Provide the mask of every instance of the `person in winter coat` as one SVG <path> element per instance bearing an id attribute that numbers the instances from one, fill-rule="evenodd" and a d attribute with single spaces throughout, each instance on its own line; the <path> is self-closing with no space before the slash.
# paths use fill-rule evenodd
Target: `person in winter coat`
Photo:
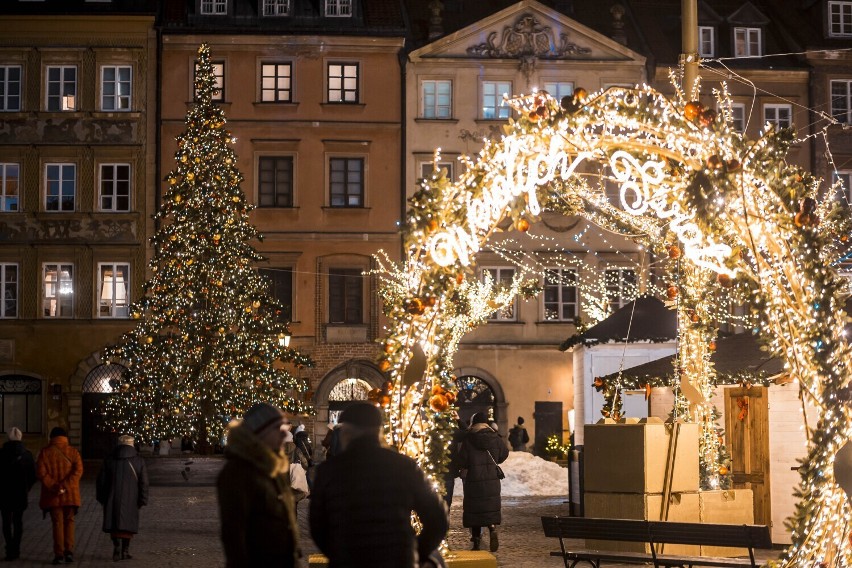
<path id="1" fill-rule="evenodd" d="M 66 430 L 56 426 L 50 432 L 48 445 L 39 452 L 36 465 L 37 475 L 41 482 L 41 491 L 39 506 L 45 514 L 50 514 L 52 525 L 54 558 L 52 564 L 59 564 L 63 562 L 73 562 L 73 557 L 75 534 L 75 516 L 81 504 L 79 483 L 83 473 L 83 463 L 79 452 L 69 444 Z"/>
<path id="2" fill-rule="evenodd" d="M 448 510 L 451 506 L 454 492 L 455 479 L 459 476 L 458 454 L 462 440 L 463 440 L 467 430 L 467 424 L 460 419 L 456 413 L 456 426 L 453 431 L 453 435 L 448 448 L 448 470 L 444 475 L 444 482 L 445 492 L 444 497 Z"/>
<path id="3" fill-rule="evenodd" d="M 381 412 L 374 404 L 359 402 L 347 407 L 340 416 L 340 432 L 341 452 L 318 466 L 310 501 L 310 529 L 314 542 L 329 560 L 329 568 L 406 568 L 436 566 L 429 557 L 439 546 L 448 529 L 448 520 L 444 505 L 414 460 L 382 445 L 379 438 L 382 426 Z M 411 524 L 411 511 L 416 512 L 422 524 L 422 531 L 417 536 Z"/>
<path id="4" fill-rule="evenodd" d="M 524 425 L 524 418 L 519 416 L 517 420 L 517 424 L 511 428 L 508 435 L 508 439 L 513 451 L 526 451 L 526 446 L 529 442 L 529 436 L 525 426 Z"/>
<path id="5" fill-rule="evenodd" d="M 337 455 L 340 451 L 339 432 L 339 424 L 332 424 L 320 444 L 326 449 L 326 459 Z"/>
<path id="6" fill-rule="evenodd" d="M 134 437 L 127 435 L 119 436 L 119 443 L 105 460 L 96 482 L 96 499 L 103 507 L 103 531 L 110 534 L 113 546 L 113 561 L 133 558 L 129 553 L 130 539 L 139 531 L 139 509 L 147 504 L 149 484 L 145 461 L 139 456 L 134 446 Z"/>
<path id="7" fill-rule="evenodd" d="M 5 559 L 9 561 L 19 558 L 22 533 L 23 529 L 23 513 L 28 505 L 28 494 L 36 479 L 35 463 L 32 453 L 23 446 L 21 429 L 12 426 L 8 434 L 9 439 L 0 450 L 0 514 L 2 514 L 2 526 L 6 549 Z"/>
<path id="8" fill-rule="evenodd" d="M 281 410 L 267 403 L 257 403 L 247 410 L 242 420 L 233 421 L 229 426 L 225 454 L 226 463 L 216 480 L 221 523 L 221 536 L 228 568 L 262 567 L 267 568 L 294 568 L 300 555 L 294 501 L 290 485 L 289 462 L 282 448 L 289 422 Z"/>
<path id="9" fill-rule="evenodd" d="M 498 550 L 498 538 L 496 526 L 501 523 L 501 483 L 497 465 L 507 459 L 509 451 L 507 445 L 499 434 L 489 426 L 487 414 L 482 411 L 472 415 L 470 427 L 459 449 L 458 462 L 464 484 L 463 513 L 463 526 L 471 529 L 472 550 L 480 550 L 481 530 L 483 526 L 489 527 L 490 549 L 493 553 Z"/>

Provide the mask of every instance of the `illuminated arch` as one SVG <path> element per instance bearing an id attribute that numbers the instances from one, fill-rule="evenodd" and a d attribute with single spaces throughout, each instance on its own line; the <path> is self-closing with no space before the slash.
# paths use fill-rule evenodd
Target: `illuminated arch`
<path id="1" fill-rule="evenodd" d="M 430 454 L 430 436 L 447 438 L 453 394 L 452 359 L 461 337 L 519 294 L 533 295 L 538 290 L 519 276 L 507 290 L 473 279 L 472 260 L 494 230 L 510 217 L 523 232 L 544 208 L 584 216 L 606 228 L 641 238 L 661 256 L 681 257 L 684 275 L 677 289 L 687 310 L 679 310 L 682 335 L 680 353 L 681 387 L 698 419 L 706 412 L 710 375 L 708 337 L 708 289 L 738 294 L 756 309 L 761 331 L 775 353 L 785 358 L 787 371 L 799 381 L 802 397 L 819 408 L 802 471 L 803 497 L 794 520 L 793 543 L 783 557 L 782 566 L 852 565 L 849 537 L 850 508 L 845 495 L 833 481 L 833 456 L 851 434 L 849 408 L 838 402 L 839 392 L 848 387 L 852 353 L 843 337 L 842 280 L 829 265 L 836 255 L 835 245 L 850 232 L 848 213 L 815 200 L 819 180 L 783 161 L 793 136 L 787 131 L 770 131 L 758 140 L 747 140 L 732 128 L 729 101 L 723 92 L 719 97 L 720 114 L 685 100 L 679 91 L 674 102 L 646 86 L 638 89 L 612 88 L 589 98 L 581 88 L 561 103 L 542 93 L 507 101 L 520 117 L 506 126 L 503 139 L 486 145 L 455 184 L 438 175 L 412 197 L 405 232 L 406 258 L 401 266 L 380 265 L 385 272 L 384 303 L 391 322 L 380 367 L 394 378 L 388 435 L 391 441 L 418 460 L 438 484 L 445 456 Z M 621 208 L 612 206 L 589 175 L 604 168 L 620 189 Z M 426 370 L 414 380 L 406 372 L 418 345 L 426 352 Z"/>

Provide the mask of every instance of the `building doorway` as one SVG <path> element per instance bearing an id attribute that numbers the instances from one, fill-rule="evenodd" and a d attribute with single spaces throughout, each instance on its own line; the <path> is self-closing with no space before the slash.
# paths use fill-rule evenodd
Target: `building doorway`
<path id="1" fill-rule="evenodd" d="M 101 364 L 92 369 L 83 381 L 82 392 L 82 454 L 85 459 L 97 459 L 104 458 L 116 444 L 119 433 L 107 430 L 104 424 L 101 409 L 101 405 L 113 391 L 113 386 L 118 385 L 125 367 L 118 364 Z"/>
<path id="2" fill-rule="evenodd" d="M 478 412 L 484 412 L 488 414 L 489 420 L 494 422 L 505 421 L 505 417 L 500 417 L 497 408 L 497 398 L 495 392 L 487 382 L 481 378 L 473 375 L 458 376 L 455 382 L 458 390 L 456 403 L 460 420 L 466 423 L 470 421 L 471 417 Z"/>
<path id="3" fill-rule="evenodd" d="M 331 424 L 337 424 L 340 414 L 349 406 L 355 402 L 368 400 L 368 392 L 373 388 L 365 379 L 351 377 L 340 381 L 331 390 L 328 397 L 328 422 Z"/>

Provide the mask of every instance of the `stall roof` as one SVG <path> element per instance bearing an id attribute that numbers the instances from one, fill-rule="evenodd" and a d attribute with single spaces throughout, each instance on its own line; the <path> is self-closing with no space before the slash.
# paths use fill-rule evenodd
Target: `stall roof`
<path id="1" fill-rule="evenodd" d="M 589 347 L 601 343 L 632 342 L 665 342 L 674 340 L 677 336 L 677 324 L 675 311 L 669 308 L 659 299 L 649 296 L 641 296 L 615 312 L 605 319 L 581 333 L 576 334 L 563 341 L 559 348 L 564 352 L 579 344 Z"/>

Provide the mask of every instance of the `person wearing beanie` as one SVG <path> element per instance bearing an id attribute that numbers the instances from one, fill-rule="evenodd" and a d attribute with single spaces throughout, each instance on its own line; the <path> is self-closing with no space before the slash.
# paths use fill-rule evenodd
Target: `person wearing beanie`
<path id="1" fill-rule="evenodd" d="M 524 418 L 519 416 L 516 424 L 509 432 L 508 439 L 513 451 L 526 451 L 527 449 L 526 445 L 529 443 L 529 436 L 525 426 L 524 425 Z"/>
<path id="2" fill-rule="evenodd" d="M 103 508 L 103 531 L 110 534 L 113 547 L 113 562 L 132 558 L 129 552 L 129 545 L 132 538 L 139 530 L 139 509 L 148 503 L 149 480 L 145 461 L 137 453 L 132 436 L 126 434 L 118 437 L 118 443 L 105 459 L 96 481 L 96 498 Z"/>
<path id="3" fill-rule="evenodd" d="M 227 568 L 260 567 L 292 568 L 296 566 L 300 555 L 294 498 L 291 488 L 289 461 L 282 447 L 289 428 L 289 422 L 281 410 L 267 403 L 257 403 L 245 412 L 242 420 L 235 420 L 228 427 L 225 455 L 226 462 L 217 479 L 217 490 L 221 524 L 221 535 Z"/>
<path id="4" fill-rule="evenodd" d="M 19 558 L 23 525 L 23 514 L 28 505 L 28 494 L 36 479 L 35 463 L 32 453 L 25 448 L 22 442 L 22 431 L 16 427 L 12 427 L 7 434 L 9 439 L 0 450 L 0 477 L 3 481 L 0 485 L 0 515 L 2 515 L 2 528 L 5 541 L 5 557 L 7 561 Z"/>
<path id="5" fill-rule="evenodd" d="M 59 564 L 63 562 L 73 562 L 73 556 L 75 540 L 75 516 L 81 504 L 80 482 L 83 472 L 83 463 L 79 452 L 69 444 L 67 433 L 62 427 L 56 427 L 51 430 L 49 443 L 39 453 L 36 465 L 37 476 L 41 482 L 40 508 L 51 517 L 53 537 L 53 564 Z"/>
<path id="6" fill-rule="evenodd" d="M 414 460 L 382 445 L 380 438 L 383 422 L 381 411 L 372 403 L 356 402 L 347 407 L 339 417 L 341 451 L 317 467 L 311 495 L 309 520 L 312 539 L 329 560 L 329 566 L 384 568 L 409 568 L 435 565 L 428 557 L 438 548 L 448 529 L 448 520 L 444 504 Z M 420 535 L 415 534 L 410 521 L 412 511 L 416 512 L 422 524 Z"/>
<path id="7" fill-rule="evenodd" d="M 489 420 L 486 412 L 478 412 L 472 416 L 469 429 L 460 446 L 458 453 L 458 462 L 464 486 L 463 507 L 463 526 L 471 530 L 472 550 L 480 550 L 482 526 L 489 527 L 490 551 L 497 552 L 499 544 L 498 540 L 497 527 L 501 522 L 501 471 L 497 465 L 507 459 L 509 452 L 508 447 L 500 435 L 488 424 Z"/>

